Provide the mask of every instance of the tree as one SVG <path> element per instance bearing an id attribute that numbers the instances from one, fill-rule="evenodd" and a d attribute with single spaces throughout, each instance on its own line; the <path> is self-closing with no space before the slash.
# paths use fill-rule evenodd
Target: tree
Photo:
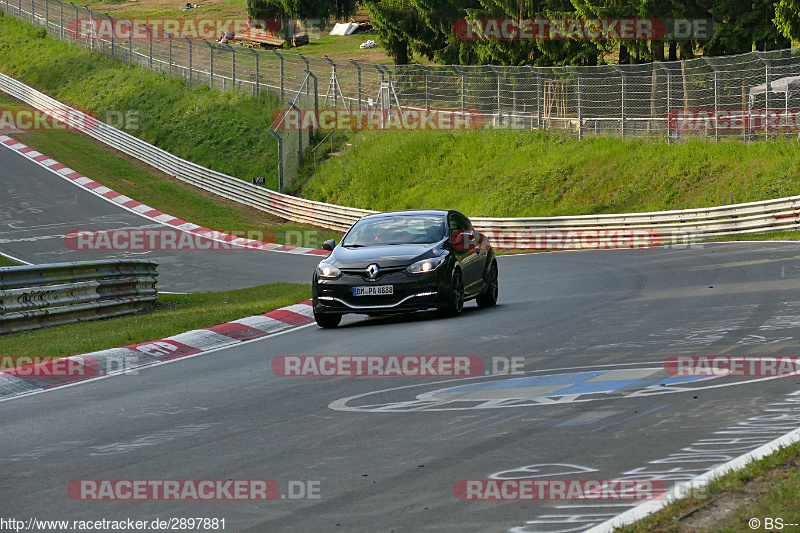
<path id="1" fill-rule="evenodd" d="M 800 40 L 800 0 L 781 0 L 774 4 L 775 16 L 773 20 L 774 23 L 784 37 L 795 41 Z"/>

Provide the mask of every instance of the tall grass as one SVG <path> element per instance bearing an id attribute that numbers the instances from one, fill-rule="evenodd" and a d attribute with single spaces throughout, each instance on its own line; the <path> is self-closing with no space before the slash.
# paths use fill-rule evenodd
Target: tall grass
<path id="1" fill-rule="evenodd" d="M 100 119 L 120 117 L 130 112 L 137 120 L 121 124 L 123 129 L 178 156 L 208 167 L 243 179 L 264 176 L 268 187 L 277 188 L 277 155 L 276 140 L 267 132 L 273 112 L 283 107 L 279 99 L 264 92 L 258 98 L 231 90 L 221 92 L 203 85 L 191 85 L 178 78 L 151 72 L 141 67 L 128 65 L 74 45 L 53 39 L 44 30 L 4 15 L 0 20 L 0 70 L 72 106 L 92 110 Z"/>
<path id="2" fill-rule="evenodd" d="M 800 143 L 789 139 L 746 144 L 738 141 L 712 142 L 697 139 L 671 145 L 658 141 L 593 138 L 580 141 L 549 133 L 513 130 L 462 132 L 371 132 L 358 134 L 340 156 L 326 161 L 303 188 L 304 196 L 323 201 L 379 210 L 411 208 L 455 208 L 475 216 L 547 216 L 682 209 L 760 200 L 800 194 Z"/>

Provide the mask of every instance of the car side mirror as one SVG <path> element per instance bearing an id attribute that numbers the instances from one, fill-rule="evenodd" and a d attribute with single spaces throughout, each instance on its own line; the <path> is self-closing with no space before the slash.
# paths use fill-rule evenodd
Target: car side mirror
<path id="1" fill-rule="evenodd" d="M 450 236 L 450 243 L 456 251 L 463 252 L 468 252 L 478 248 L 478 234 L 474 231 L 459 229 L 452 232 Z"/>
<path id="2" fill-rule="evenodd" d="M 336 245 L 336 243 L 334 239 L 330 239 L 325 241 L 322 243 L 322 249 L 328 251 L 333 251 L 333 250 Z"/>

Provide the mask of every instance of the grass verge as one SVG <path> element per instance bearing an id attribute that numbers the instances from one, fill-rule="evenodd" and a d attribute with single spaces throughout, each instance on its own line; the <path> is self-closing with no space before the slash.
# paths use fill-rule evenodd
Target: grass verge
<path id="1" fill-rule="evenodd" d="M 2 255 L 0 255 L 0 267 L 6 267 L 21 266 L 22 264 L 14 261 Z"/>
<path id="2" fill-rule="evenodd" d="M 114 190 L 176 217 L 213 229 L 227 231 L 255 230 L 264 235 L 260 240 L 307 247 L 319 248 L 324 240 L 331 238 L 339 239 L 341 234 L 283 223 L 277 218 L 255 209 L 216 196 L 175 179 L 77 132 L 67 131 L 36 131 L 23 133 L 10 133 L 14 138 Z M 0 92 L 0 108 L 5 109 L 23 108 L 25 106 Z"/>
<path id="3" fill-rule="evenodd" d="M 73 44 L 52 39 L 44 30 L 9 16 L 0 16 L 0 71 L 75 107 L 92 110 L 99 117 L 175 155 L 221 172 L 247 180 L 256 177 L 265 177 L 268 188 L 277 188 L 277 143 L 267 131 L 273 113 L 284 107 L 279 98 L 264 91 L 258 96 L 246 95 L 235 90 L 219 91 L 203 85 L 191 85 L 176 77 L 154 73 L 142 67 L 128 65 Z M 135 120 L 113 120 L 123 116 L 133 116 Z"/>
<path id="4" fill-rule="evenodd" d="M 249 288 L 218 292 L 185 294 L 160 294 L 158 305 L 154 311 L 130 316 L 103 320 L 74 323 L 40 330 L 3 335 L 0 342 L 0 355 L 13 355 L 67 356 L 158 339 L 190 330 L 208 327 L 240 318 L 263 313 L 308 299 L 311 295 L 310 286 L 301 284 L 277 283 Z"/>
<path id="5" fill-rule="evenodd" d="M 696 496 L 674 502 L 659 512 L 634 524 L 616 529 L 623 533 L 706 531 L 710 532 L 737 532 L 779 530 L 784 527 L 764 528 L 766 518 L 782 518 L 787 529 L 789 522 L 798 522 L 800 515 L 800 475 L 797 470 L 800 465 L 800 442 L 781 449 L 763 459 L 753 462 L 740 471 L 731 472 L 713 481 L 703 490 L 696 491 Z M 761 527 L 751 528 L 748 521 L 757 518 Z"/>
<path id="6" fill-rule="evenodd" d="M 349 206 L 380 210 L 415 208 L 454 208 L 473 216 L 547 216 L 650 211 L 695 208 L 770 199 L 797 194 L 800 189 L 800 143 L 786 139 L 748 143 L 738 141 L 710 142 L 699 138 L 668 146 L 663 140 L 626 140 L 602 137 L 579 140 L 548 132 L 516 130 L 484 130 L 457 132 L 362 132 L 351 136 L 350 145 L 337 157 L 327 159 L 303 187 L 304 197 Z"/>

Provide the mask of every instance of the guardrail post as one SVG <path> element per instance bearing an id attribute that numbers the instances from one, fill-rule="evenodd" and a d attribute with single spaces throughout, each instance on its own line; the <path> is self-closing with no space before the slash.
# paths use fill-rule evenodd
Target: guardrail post
<path id="1" fill-rule="evenodd" d="M 255 82 L 254 91 L 257 96 L 259 93 L 259 55 L 254 48 L 248 48 L 254 54 L 255 58 L 255 65 L 256 69 L 255 74 Z"/>
<path id="2" fill-rule="evenodd" d="M 718 115 L 719 111 L 718 104 L 718 70 L 716 66 L 712 63 L 708 57 L 702 56 L 707 65 L 713 70 L 714 76 L 714 112 L 715 134 L 715 141 L 719 142 L 720 138 L 718 126 Z"/>
<path id="3" fill-rule="evenodd" d="M 350 59 L 349 60 L 352 64 L 356 66 L 357 70 L 357 78 L 358 100 L 358 107 L 360 111 L 362 108 L 362 77 L 361 66 L 356 60 Z"/>
<path id="4" fill-rule="evenodd" d="M 285 100 L 285 88 L 284 65 L 284 58 L 276 49 L 272 51 L 279 57 L 280 61 L 280 90 L 281 100 Z"/>
<path id="5" fill-rule="evenodd" d="M 619 65 L 612 65 L 615 70 L 620 74 L 621 80 L 621 116 L 620 120 L 621 128 L 621 136 L 624 140 L 625 136 L 625 128 L 626 116 L 625 112 L 626 90 L 626 85 L 625 72 L 621 69 Z"/>
<path id="6" fill-rule="evenodd" d="M 279 171 L 279 192 L 283 193 L 284 170 L 283 149 L 283 141 L 279 134 L 271 127 L 267 131 L 277 140 L 278 144 L 278 157 L 279 159 L 278 163 Z"/>

